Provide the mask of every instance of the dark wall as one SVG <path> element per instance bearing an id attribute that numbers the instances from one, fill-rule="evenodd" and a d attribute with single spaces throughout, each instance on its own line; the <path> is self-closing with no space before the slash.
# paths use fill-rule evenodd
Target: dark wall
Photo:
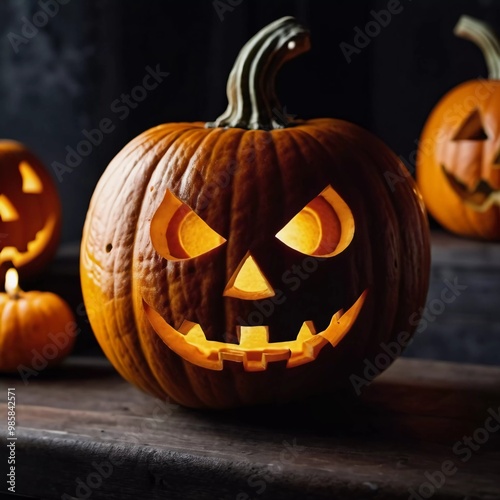
<path id="1" fill-rule="evenodd" d="M 59 187 L 64 207 L 63 241 L 75 241 L 79 239 L 90 196 L 100 175 L 113 156 L 133 137 L 148 128 L 162 122 L 213 119 L 225 109 L 225 81 L 238 51 L 250 36 L 266 24 L 283 15 L 295 15 L 312 31 L 312 50 L 284 67 L 278 82 L 279 95 L 288 112 L 302 117 L 333 116 L 353 121 L 370 129 L 380 136 L 399 154 L 409 160 L 425 118 L 441 95 L 462 81 L 485 74 L 486 69 L 479 50 L 469 42 L 456 38 L 451 31 L 459 16 L 465 13 L 487 20 L 500 30 L 500 3 L 492 0 L 401 0 L 399 13 L 348 63 L 340 47 L 341 42 L 353 44 L 356 26 L 363 30 L 373 13 L 388 8 L 389 1 L 263 0 L 216 0 L 231 7 L 219 15 L 212 0 L 144 0 L 64 0 L 65 5 L 54 6 L 56 0 L 2 0 L 0 6 L 0 137 L 17 139 L 27 144 L 49 165 L 66 164 L 67 148 L 75 148 L 85 137 L 82 131 L 95 129 L 102 120 L 108 118 L 112 129 L 71 172 L 59 170 Z M 154 67 L 170 74 L 133 109 L 116 105 L 116 100 L 142 82 L 147 66 Z M 50 15 L 39 14 L 44 3 L 53 7 Z M 31 21 L 41 26 L 27 28 Z"/>

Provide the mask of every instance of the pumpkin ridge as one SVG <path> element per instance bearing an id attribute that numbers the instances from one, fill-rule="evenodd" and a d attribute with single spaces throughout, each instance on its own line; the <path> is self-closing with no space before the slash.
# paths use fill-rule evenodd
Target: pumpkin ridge
<path id="1" fill-rule="evenodd" d="M 323 128 L 318 124 L 313 124 L 306 127 L 298 127 L 292 132 L 296 141 L 298 136 L 302 136 L 316 145 L 316 152 L 319 150 L 324 159 L 322 161 L 327 162 L 332 150 L 337 148 L 337 140 L 344 141 L 345 130 L 337 130 L 334 126 L 337 120 L 327 119 L 323 119 L 328 121 L 322 123 Z M 347 303 L 350 304 L 355 301 L 359 294 L 366 286 L 358 284 L 359 285 L 352 289 L 347 298 Z M 370 261 L 375 260 L 370 245 L 369 250 L 369 257 L 365 252 L 364 257 Z M 374 272 L 372 268 L 372 278 L 367 280 L 367 284 L 371 287 L 374 280 Z M 355 220 L 356 228 L 354 238 L 359 231 L 360 220 Z M 374 333 L 366 329 L 365 334 L 367 338 Z M 330 133 L 325 133 L 324 126 L 330 126 Z M 302 149 L 299 144 L 298 152 L 302 153 Z M 316 132 L 319 136 L 315 135 Z"/>
<path id="2" fill-rule="evenodd" d="M 207 141 L 211 134 L 216 137 L 211 149 L 210 154 L 207 160 L 207 164 L 206 168 L 204 172 L 207 172 L 206 177 L 209 177 L 213 172 L 215 170 L 214 165 L 214 159 L 216 147 L 217 145 L 223 137 L 227 130 L 219 128 L 216 128 L 210 131 L 213 133 L 207 135 Z M 198 211 L 200 206 L 200 201 L 201 193 L 202 192 L 198 191 L 196 199 L 192 208 L 195 212 L 199 215 Z M 201 178 L 203 176 L 203 172 L 198 172 Z M 228 187 L 226 185 L 226 190 Z"/>
<path id="3" fill-rule="evenodd" d="M 187 162 L 187 166 L 183 163 L 185 162 L 184 158 L 177 159 L 176 156 L 182 149 L 182 147 L 175 151 L 169 161 L 170 164 L 175 164 L 177 170 L 179 167 L 179 163 L 183 165 L 182 174 L 174 181 L 177 183 L 172 185 L 172 189 L 176 189 L 184 184 L 184 177 L 188 175 L 190 170 L 193 168 L 193 160 L 204 142 L 210 134 L 211 131 L 204 129 L 195 129 L 194 131 L 190 130 L 189 140 L 193 141 L 192 137 L 199 134 L 199 139 L 192 151 L 192 154 Z M 183 309 L 187 310 L 186 304 L 189 304 L 190 301 L 186 291 L 185 283 L 186 283 L 184 274 L 181 266 L 179 273 L 179 279 L 181 283 L 180 287 L 183 299 Z M 167 291 L 169 298 L 169 303 L 175 302 L 172 295 L 174 292 L 176 298 L 179 293 L 173 291 L 171 285 L 170 287 L 167 278 Z M 188 139 L 181 134 L 178 139 L 181 142 L 180 147 Z M 194 319 L 188 318 L 183 318 L 182 320 L 188 319 L 194 322 Z M 167 275 L 167 270 L 165 267 L 165 274 Z M 168 262 L 165 266 L 168 267 Z M 165 152 L 166 155 L 169 152 Z"/>
<path id="4" fill-rule="evenodd" d="M 179 148 L 179 142 L 184 142 L 186 133 L 192 135 L 198 130 L 204 130 L 190 127 L 186 127 L 180 131 L 176 128 L 172 127 L 173 131 L 154 145 L 158 147 L 159 152 L 156 156 L 156 162 L 154 166 L 150 171 L 150 174 L 144 182 L 144 187 L 143 194 L 140 198 L 136 222 L 133 234 L 133 244 L 130 248 L 135 249 L 135 243 L 138 233 L 138 229 L 141 216 L 144 212 L 144 203 L 147 197 L 143 195 L 145 194 L 153 176 L 165 157 L 175 147 L 177 148 L 170 161 L 175 157 Z M 142 314 L 142 310 L 135 303 L 133 299 L 134 292 L 138 287 L 134 278 L 135 274 L 133 271 L 136 267 L 137 262 L 135 253 L 132 249 L 130 267 L 130 293 L 129 291 L 131 305 L 134 311 L 133 317 L 137 331 L 141 331 L 139 323 Z M 146 354 L 150 351 L 147 349 L 146 338 L 139 334 L 138 339 L 141 353 L 149 372 L 161 390 L 172 393 L 172 399 L 177 399 L 177 391 L 175 386 L 169 385 L 170 391 L 166 391 L 161 379 L 152 368 Z M 165 142 L 169 144 L 165 147 Z"/>
<path id="5" fill-rule="evenodd" d="M 113 352 L 113 357 L 126 375 L 125 378 L 133 380 L 137 378 L 130 376 L 138 370 L 141 381 L 151 379 L 155 380 L 154 375 L 149 368 L 148 363 L 136 363 L 134 359 L 127 360 L 126 352 L 130 350 L 127 349 L 122 352 Z M 162 144 L 152 142 L 149 148 L 144 149 L 131 167 L 128 174 L 121 185 L 125 187 L 141 167 L 145 156 L 155 149 L 161 149 Z M 110 233 L 111 241 L 114 241 L 115 232 L 119 229 L 114 226 L 114 220 L 110 218 L 103 232 L 105 234 Z M 108 331 L 108 340 L 120 335 L 120 331 L 110 331 L 110 326 L 106 321 L 105 331 Z M 115 170 L 112 171 L 108 181 L 111 182 L 116 181 L 116 177 L 119 167 L 123 162 L 119 162 Z M 134 148 L 129 151 L 131 155 L 135 154 L 138 149 L 143 147 L 142 141 L 137 141 Z M 116 288 L 118 281 L 114 280 L 113 298 L 109 298 L 109 302 L 113 301 L 117 297 Z M 113 265 L 113 272 L 116 273 L 120 263 L 119 259 L 114 258 Z M 115 317 L 113 321 L 117 327 L 120 321 L 115 307 L 114 312 Z M 135 352 L 145 360 L 142 349 L 139 354 L 137 349 L 130 352 Z M 112 341 L 104 344 L 112 349 L 114 345 Z M 134 229 L 134 241 L 137 230 L 137 219 Z M 131 282 L 130 284 L 127 296 L 131 296 Z M 113 205 L 120 200 L 119 196 L 112 204 Z M 133 257 L 131 254 L 131 266 L 133 263 Z M 144 184 L 146 189 L 149 179 Z M 170 138 L 170 134 L 168 134 L 165 139 Z M 121 188 L 119 192 L 125 192 Z M 110 231 L 109 225 L 113 226 Z M 136 342 L 140 344 L 140 339 Z M 151 377 L 145 374 L 149 373 Z M 172 134 L 177 131 L 173 130 Z"/>
<path id="6" fill-rule="evenodd" d="M 233 229 L 235 208 L 235 190 L 234 188 L 237 184 L 241 175 L 241 168 L 237 167 L 232 178 L 229 193 L 229 212 L 231 215 L 228 226 L 228 235 L 230 235 Z M 247 131 L 244 130 L 238 135 L 237 140 L 232 149 L 231 158 L 228 158 L 228 162 L 235 161 L 238 165 L 240 164 L 239 160 L 244 142 L 244 139 L 248 137 Z M 225 281 L 227 282 L 235 271 L 228 268 L 229 252 L 231 247 L 229 239 L 228 237 L 225 250 L 226 254 L 225 259 Z M 224 314 L 227 318 L 227 310 L 226 301 L 223 301 Z M 227 324 L 225 324 L 225 328 L 227 329 Z"/>
<path id="7" fill-rule="evenodd" d="M 199 383 L 195 368 L 194 371 L 192 365 L 189 361 L 182 359 L 181 367 L 189 381 L 187 387 L 195 399 L 204 405 L 209 405 L 210 398 L 206 394 L 206 387 Z M 188 163 L 188 167 L 184 168 L 182 178 L 188 173 L 188 169 L 192 167 L 193 160 L 200 149 L 209 138 L 217 129 L 210 130 L 200 129 L 200 140 L 194 149 Z M 190 302 L 188 295 L 187 297 L 186 277 L 181 268 L 178 275 L 181 283 L 180 289 L 182 290 L 183 302 L 185 304 Z M 178 294 L 169 283 L 167 278 L 167 291 L 169 298 L 169 302 L 172 302 L 173 294 Z M 224 134 L 220 132 L 216 137 L 215 143 L 212 146 L 212 152 L 215 148 L 216 144 Z M 170 385 L 171 392 L 177 392 L 177 387 L 175 383 Z M 199 322 L 197 310 L 195 319 L 187 318 L 183 318 L 189 320 Z M 180 393 L 178 400 L 185 400 L 186 394 Z M 187 390 L 185 386 L 183 389 L 179 388 L 179 392 Z M 209 383 L 209 379 L 204 381 L 205 384 Z M 184 305 L 182 309 L 187 309 Z M 210 159 L 213 157 L 211 153 Z M 175 389 L 172 391 L 172 386 Z"/>
<path id="8" fill-rule="evenodd" d="M 187 141 L 186 136 L 200 135 L 200 139 L 195 150 L 198 150 L 200 145 L 211 132 L 203 128 L 192 127 L 183 130 L 178 136 L 168 149 L 164 151 L 155 170 L 155 174 L 165 177 L 170 167 L 175 164 L 177 169 L 179 162 L 182 163 L 186 160 L 177 157 L 181 152 L 181 146 Z M 199 397 L 194 391 L 190 384 L 188 387 L 179 388 L 175 377 L 173 377 L 171 372 L 165 372 L 156 366 L 150 366 L 158 383 L 164 392 L 169 393 L 172 398 L 177 401 L 182 400 L 186 401 L 186 397 L 191 399 L 190 405 L 197 406 L 193 404 L 194 400 L 199 401 Z M 173 298 L 174 288 L 170 286 L 167 265 L 161 271 L 165 281 L 168 298 L 169 303 L 174 303 Z M 186 368 L 185 363 L 176 361 L 177 368 L 183 372 L 185 377 L 189 377 L 189 372 Z M 143 344 L 143 346 L 148 353 L 147 360 L 155 358 L 149 354 L 150 350 L 147 345 Z M 184 175 L 175 180 L 180 186 Z M 164 382 L 162 379 L 166 373 L 168 381 Z M 182 273 L 178 272 L 178 275 L 182 281 Z M 141 207 L 141 215 L 144 216 L 144 211 Z M 170 156 L 167 161 L 165 159 L 170 152 Z M 184 302 L 186 302 L 186 298 L 183 291 Z M 170 149 L 175 146 L 177 148 L 173 151 Z M 134 301 L 134 306 L 137 312 L 137 306 Z M 189 388 L 190 395 L 186 394 Z M 155 350 L 153 345 L 151 353 Z M 153 331 L 152 335 L 157 335 Z M 142 309 L 140 315 L 142 318 Z"/>
<path id="9" fill-rule="evenodd" d="M 394 200 L 387 183 L 380 178 L 380 167 L 383 163 L 385 169 L 388 170 L 388 161 L 377 161 L 373 157 L 365 146 L 369 143 L 372 148 L 373 137 L 355 125 L 343 122 L 342 132 L 335 130 L 333 134 L 327 134 L 321 129 L 315 128 L 326 142 L 330 143 L 330 148 L 337 149 L 336 141 L 339 139 L 346 144 L 348 150 L 352 150 L 357 147 L 356 153 L 362 155 L 367 161 L 362 163 L 374 168 L 364 168 L 366 177 L 364 181 L 371 186 L 370 192 L 373 199 L 386 207 L 381 210 L 387 216 L 391 214 L 392 222 L 387 221 L 385 232 L 391 227 L 392 234 L 401 237 L 401 227 L 399 219 L 389 200 Z M 381 339 L 380 335 L 389 335 L 397 321 L 397 312 L 400 305 L 399 295 L 394 293 L 396 300 L 390 299 L 386 302 L 395 304 L 390 311 L 392 317 L 389 317 L 389 310 L 385 309 L 384 318 L 386 324 L 380 325 L 381 318 L 375 317 L 374 328 L 378 333 L 372 336 L 372 340 L 378 343 L 389 340 L 389 336 Z M 378 269 L 372 269 L 372 275 L 367 284 L 370 288 L 374 282 L 384 282 L 377 277 Z M 382 258 L 373 253 L 372 246 L 369 246 L 370 256 L 367 260 L 376 262 Z M 401 247 L 393 251 L 394 255 L 401 255 Z M 367 346 L 369 343 L 369 333 L 367 328 L 365 334 Z M 374 229 L 367 223 L 368 231 L 373 235 Z M 397 287 L 401 286 L 401 273 L 399 273 Z M 360 136 L 366 136 L 363 141 L 358 141 Z M 387 254 L 388 248 L 384 248 L 383 253 Z M 314 136 L 322 146 L 324 147 L 323 143 Z M 373 201 L 372 206 L 379 206 Z M 356 142 L 355 133 L 359 138 Z M 306 133 L 312 135 L 308 129 Z M 375 195 L 378 188 L 379 195 Z M 396 236 L 391 240 L 396 241 Z M 334 121 L 331 125 L 337 125 Z M 380 297 L 385 295 L 381 292 Z M 345 130 L 346 126 L 350 130 Z M 387 262 L 391 259 L 386 258 Z M 364 198 L 367 195 L 363 193 Z"/>

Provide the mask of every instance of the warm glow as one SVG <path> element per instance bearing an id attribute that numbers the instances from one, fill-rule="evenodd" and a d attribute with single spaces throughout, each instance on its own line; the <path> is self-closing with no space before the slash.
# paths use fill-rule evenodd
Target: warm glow
<path id="1" fill-rule="evenodd" d="M 184 217 L 181 222 L 178 229 L 178 237 L 181 245 L 188 256 L 193 257 L 203 254 L 221 245 L 225 240 L 219 234 L 214 231 L 197 215 L 193 211 L 189 211 Z"/>
<path id="2" fill-rule="evenodd" d="M 10 295 L 15 294 L 18 290 L 19 289 L 18 284 L 18 274 L 16 269 L 15 268 L 11 268 L 7 270 L 5 278 L 5 288 L 6 292 Z"/>
<path id="3" fill-rule="evenodd" d="M 0 218 L 5 222 L 9 222 L 14 221 L 19 219 L 19 215 L 16 209 L 5 195 L 1 194 L 0 197 Z"/>
<path id="4" fill-rule="evenodd" d="M 182 260 L 197 257 L 223 244 L 226 240 L 215 231 L 189 207 L 168 191 L 163 201 L 157 210 L 151 222 L 150 235 L 155 250 L 163 257 L 168 260 Z"/>
<path id="5" fill-rule="evenodd" d="M 237 269 L 230 280 L 223 295 L 242 299 L 255 300 L 274 296 L 274 291 L 255 261 L 248 252 Z"/>
<path id="6" fill-rule="evenodd" d="M 340 253 L 350 244 L 354 235 L 354 220 L 352 212 L 347 205 L 330 185 L 297 214 L 276 234 L 277 238 L 291 248 L 304 254 L 321 257 L 331 257 Z"/>
<path id="7" fill-rule="evenodd" d="M 20 268 L 29 262 L 33 260 L 45 250 L 54 234 L 57 223 L 57 216 L 52 214 L 49 218 L 44 228 L 37 233 L 36 238 L 27 244 L 27 251 L 22 252 L 11 246 L 6 246 L 0 250 L 0 264 L 9 261 L 18 268 Z"/>
<path id="8" fill-rule="evenodd" d="M 306 206 L 281 230 L 276 235 L 277 238 L 292 248 L 305 254 L 313 255 L 320 244 L 322 237 L 322 225 L 317 213 L 313 210 Z"/>
<path id="9" fill-rule="evenodd" d="M 39 194 L 43 192 L 43 188 L 42 183 L 40 179 L 33 169 L 28 163 L 23 161 L 19 166 L 19 170 L 23 180 L 22 189 L 23 193 L 34 193 Z"/>
<path id="10" fill-rule="evenodd" d="M 157 311 L 143 301 L 144 310 L 149 321 L 155 331 L 167 346 L 184 359 L 198 366 L 214 370 L 222 370 L 226 361 L 243 363 L 245 371 L 265 371 L 270 362 L 286 362 L 286 367 L 291 368 L 312 362 L 317 358 L 320 352 L 328 343 L 335 348 L 349 332 L 355 323 L 362 309 L 369 291 L 365 290 L 345 313 L 341 311 L 336 312 L 332 317 L 330 323 L 325 330 L 316 333 L 313 322 L 305 320 L 295 340 L 279 342 L 269 342 L 269 328 L 265 326 L 237 326 L 239 343 L 237 344 L 208 340 L 199 324 L 189 321 L 184 321 L 178 331 L 167 323 Z"/>

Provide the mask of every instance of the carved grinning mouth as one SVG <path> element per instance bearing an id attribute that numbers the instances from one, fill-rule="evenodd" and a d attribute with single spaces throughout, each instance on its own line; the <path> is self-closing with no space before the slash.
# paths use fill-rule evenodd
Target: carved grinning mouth
<path id="1" fill-rule="evenodd" d="M 2 248 L 0 244 L 0 263 L 10 261 L 17 267 L 21 267 L 27 261 L 32 259 L 42 251 L 47 246 L 50 239 L 53 235 L 57 222 L 57 217 L 54 215 L 50 215 L 47 220 L 44 227 L 37 232 L 34 239 L 28 242 L 25 249 L 21 249 L 8 245 Z M 0 234 L 0 243 L 2 243 L 2 234 Z M 8 233 L 6 235 L 8 238 Z"/>
<path id="2" fill-rule="evenodd" d="M 446 177 L 450 185 L 457 195 L 476 210 L 480 212 L 483 212 L 487 210 L 494 204 L 500 205 L 500 191 L 494 189 L 488 182 L 483 179 L 479 180 L 473 189 L 469 189 L 464 183 L 460 181 L 442 165 L 442 170 Z"/>
<path id="3" fill-rule="evenodd" d="M 169 325 L 158 312 L 143 300 L 143 307 L 146 315 L 154 330 L 166 345 L 184 359 L 198 366 L 214 370 L 223 370 L 225 361 L 242 362 L 246 371 L 265 371 L 269 362 L 287 361 L 287 369 L 314 361 L 323 347 L 328 343 L 335 347 L 345 336 L 354 324 L 362 308 L 368 293 L 367 288 L 346 312 L 340 310 L 334 314 L 328 327 L 320 333 L 316 333 L 313 321 L 304 321 L 295 341 L 269 343 L 269 330 L 267 326 L 238 326 L 239 344 L 234 344 L 208 340 L 199 324 L 185 320 L 178 330 Z"/>

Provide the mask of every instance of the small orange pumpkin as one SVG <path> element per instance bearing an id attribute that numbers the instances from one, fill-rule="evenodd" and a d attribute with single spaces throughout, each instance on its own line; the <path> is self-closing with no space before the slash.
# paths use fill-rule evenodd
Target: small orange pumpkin
<path id="1" fill-rule="evenodd" d="M 447 229 L 460 235 L 493 240 L 500 240 L 500 43 L 490 27 L 484 23 L 464 15 L 455 27 L 455 33 L 476 43 L 483 51 L 489 71 L 489 80 L 474 80 L 459 85 L 442 98 L 430 115 L 423 129 L 417 160 L 417 182 L 429 212 Z"/>
<path id="2" fill-rule="evenodd" d="M 350 123 L 332 119 L 287 122 L 274 92 L 274 78 L 282 63 L 309 48 L 309 33 L 292 18 L 286 16 L 263 29 L 241 50 L 228 81 L 228 110 L 213 123 L 170 123 L 148 130 L 128 144 L 109 165 L 95 190 L 85 223 L 81 251 L 81 276 L 84 299 L 91 325 L 104 352 L 123 377 L 148 392 L 191 407 L 222 408 L 291 400 L 333 390 L 350 383 L 349 376 L 363 371 L 365 361 L 382 353 L 384 343 L 396 341 L 403 331 L 408 341 L 416 325 L 409 320 L 425 301 L 429 270 L 429 242 L 425 211 L 411 178 L 391 189 L 383 177 L 387 171 L 399 176 L 405 170 L 398 158 L 373 135 Z"/>
<path id="3" fill-rule="evenodd" d="M 40 161 L 21 143 L 3 139 L 0 143 L 0 265 L 10 262 L 17 268 L 22 276 L 32 275 L 42 269 L 53 256 L 57 248 L 61 223 L 61 208 L 58 193 L 53 180 Z"/>
<path id="4" fill-rule="evenodd" d="M 6 287 L 7 293 L 0 293 L 0 372 L 20 372 L 40 369 L 57 363 L 70 353 L 75 341 L 76 331 L 75 318 L 70 308 L 65 301 L 53 293 L 33 291 L 25 292 L 20 289 L 17 282 L 17 272 L 13 269 L 9 269 L 6 274 Z"/>

